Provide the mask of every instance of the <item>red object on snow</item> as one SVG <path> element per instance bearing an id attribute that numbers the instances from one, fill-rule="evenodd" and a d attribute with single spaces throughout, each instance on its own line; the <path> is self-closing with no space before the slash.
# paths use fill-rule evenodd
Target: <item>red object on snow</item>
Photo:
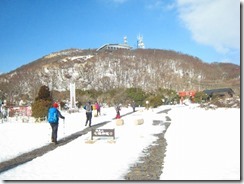
<path id="1" fill-rule="evenodd" d="M 196 91 L 182 91 L 178 93 L 180 97 L 191 96 L 193 96 L 194 97 L 196 93 Z"/>

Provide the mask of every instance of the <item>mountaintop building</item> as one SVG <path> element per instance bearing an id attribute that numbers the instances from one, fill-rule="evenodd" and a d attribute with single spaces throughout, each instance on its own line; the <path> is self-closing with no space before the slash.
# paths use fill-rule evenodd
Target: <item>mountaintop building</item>
<path id="1" fill-rule="evenodd" d="M 122 44 L 105 44 L 98 48 L 96 51 L 102 51 L 107 50 L 111 51 L 116 50 L 130 50 L 134 47 L 129 46 L 127 41 L 127 37 L 125 35 L 124 39 L 124 43 Z M 143 41 L 142 35 L 141 37 L 140 35 L 136 38 L 138 39 L 137 42 L 137 48 L 143 48 L 141 49 L 145 48 Z"/>
<path id="2" fill-rule="evenodd" d="M 110 50 L 110 51 L 117 50 L 121 50 L 122 49 L 126 50 L 130 50 L 133 48 L 126 44 L 104 44 L 104 45 L 97 49 L 97 51 Z"/>

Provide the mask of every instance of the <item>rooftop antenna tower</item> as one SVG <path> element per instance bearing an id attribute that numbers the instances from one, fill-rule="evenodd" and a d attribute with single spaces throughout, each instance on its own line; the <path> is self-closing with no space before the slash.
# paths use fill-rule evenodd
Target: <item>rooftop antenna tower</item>
<path id="1" fill-rule="evenodd" d="M 124 36 L 124 44 L 127 45 L 128 44 L 127 40 L 127 36 Z"/>
<path id="2" fill-rule="evenodd" d="M 137 37 L 137 48 L 144 49 L 145 47 L 144 43 L 143 42 L 143 37 L 139 34 Z"/>

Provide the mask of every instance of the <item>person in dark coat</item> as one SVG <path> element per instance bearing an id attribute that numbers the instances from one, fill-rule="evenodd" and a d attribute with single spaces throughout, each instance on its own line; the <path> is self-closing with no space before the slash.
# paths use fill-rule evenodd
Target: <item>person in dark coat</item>
<path id="1" fill-rule="evenodd" d="M 134 113 L 135 111 L 136 104 L 134 100 L 132 103 L 132 108 Z"/>
<path id="2" fill-rule="evenodd" d="M 57 111 L 56 110 L 57 114 L 57 120 L 54 122 L 50 122 L 52 121 L 48 120 L 52 129 L 51 140 L 53 143 L 58 144 L 57 139 L 58 130 L 59 122 L 59 118 L 65 119 L 64 115 L 63 117 L 62 115 L 58 109 L 59 106 L 58 103 L 55 102 L 53 105 L 54 106 L 50 108 L 49 111 L 50 113 L 51 109 L 56 109 Z"/>
<path id="3" fill-rule="evenodd" d="M 86 103 L 86 105 L 84 107 L 84 108 L 86 111 L 86 122 L 85 126 L 87 126 L 88 121 L 89 123 L 89 127 L 91 127 L 92 114 L 93 106 L 92 107 L 91 102 L 90 102 Z"/>

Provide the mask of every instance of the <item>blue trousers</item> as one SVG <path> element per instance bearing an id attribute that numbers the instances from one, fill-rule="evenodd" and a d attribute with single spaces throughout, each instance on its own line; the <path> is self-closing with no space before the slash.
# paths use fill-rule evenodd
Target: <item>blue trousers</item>
<path id="1" fill-rule="evenodd" d="M 52 130 L 51 138 L 52 142 L 57 142 L 57 138 L 58 128 L 58 123 L 50 123 Z"/>
<path id="2" fill-rule="evenodd" d="M 86 112 L 86 122 L 85 127 L 87 124 L 89 120 L 89 126 L 91 126 L 92 113 L 90 112 Z"/>

